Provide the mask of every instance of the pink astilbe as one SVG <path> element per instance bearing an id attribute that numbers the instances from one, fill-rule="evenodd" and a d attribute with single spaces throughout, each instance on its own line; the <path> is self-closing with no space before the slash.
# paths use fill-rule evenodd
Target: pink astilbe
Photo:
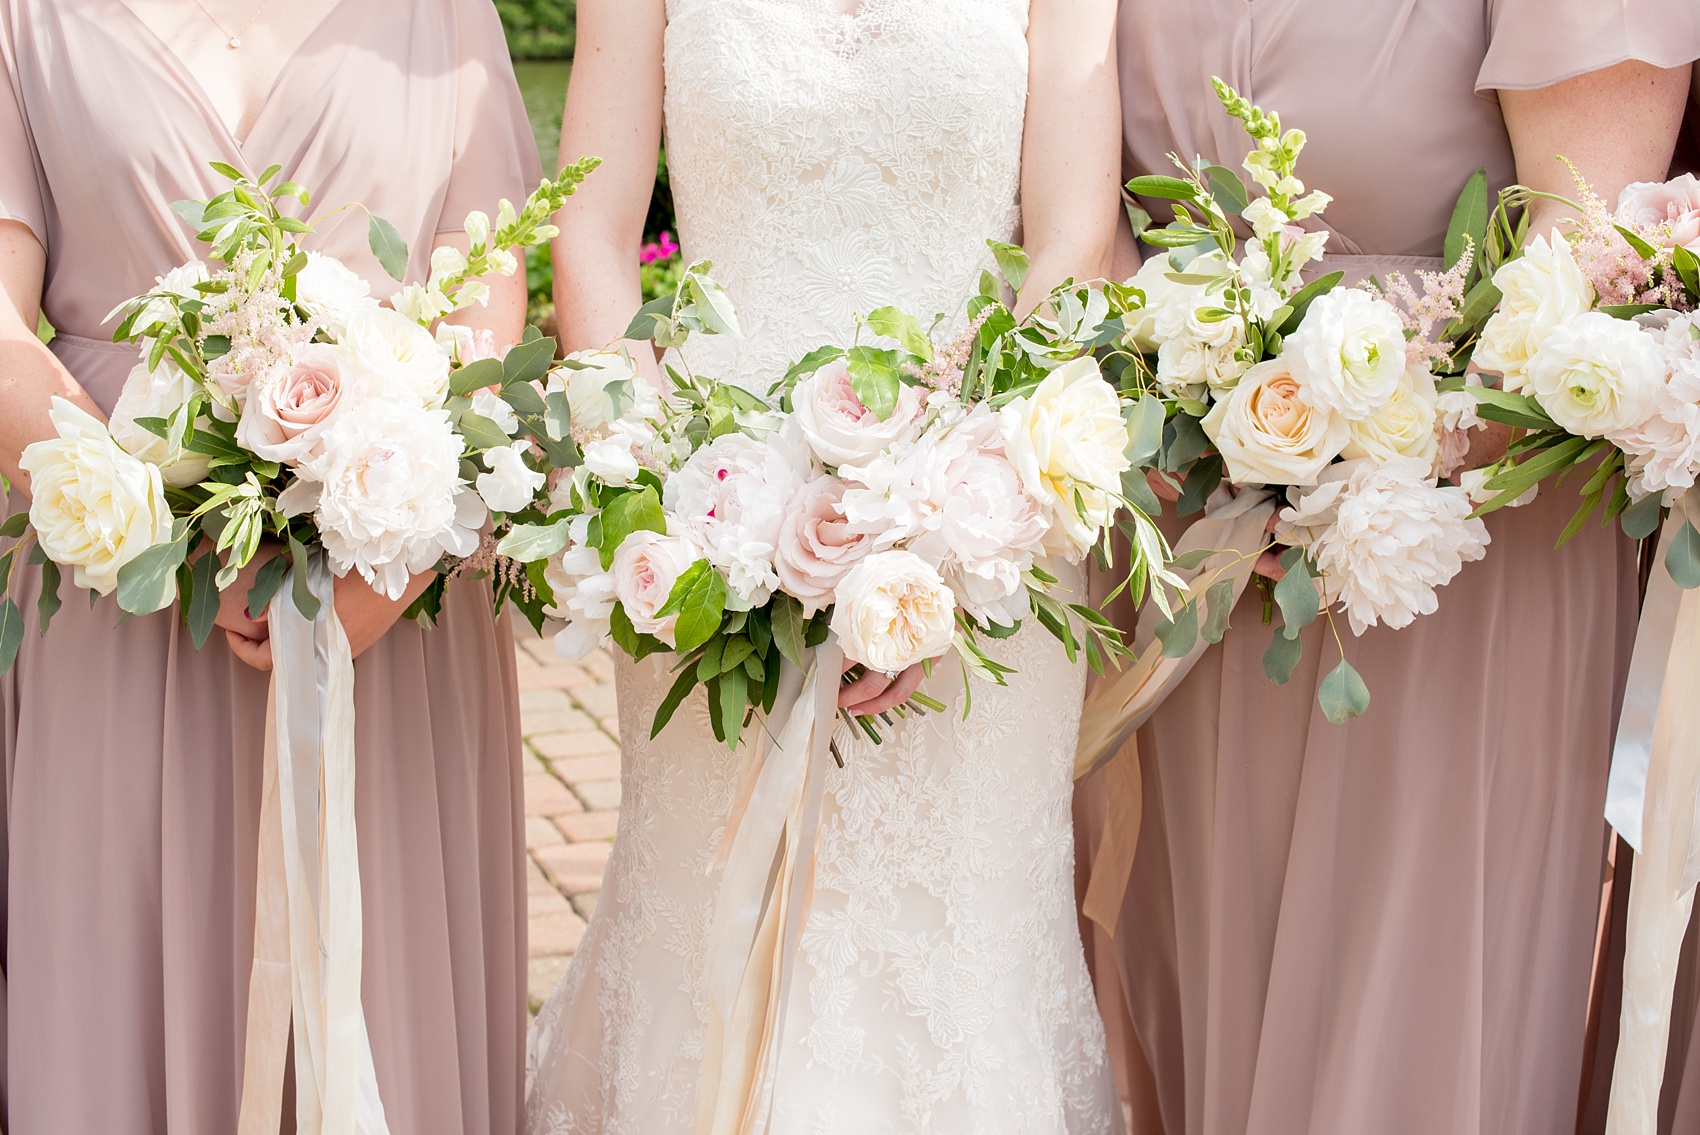
<path id="1" fill-rule="evenodd" d="M 981 329 L 993 310 L 993 305 L 988 305 L 952 339 L 948 347 L 923 366 L 906 366 L 905 372 L 926 386 L 954 397 L 959 393 L 974 343 Z"/>
<path id="2" fill-rule="evenodd" d="M 1365 285 L 1397 310 L 1407 333 L 1407 366 L 1416 367 L 1448 359 L 1451 353 L 1450 347 L 1436 336 L 1461 312 L 1465 297 L 1465 287 L 1475 256 L 1474 243 L 1467 241 L 1464 250 L 1452 268 L 1444 272 L 1417 270 L 1416 274 L 1423 288 L 1422 295 L 1418 294 L 1402 272 L 1389 273 L 1385 283 L 1379 286 L 1372 282 Z"/>
<path id="3" fill-rule="evenodd" d="M 251 280 L 256 252 L 245 248 L 225 270 L 215 273 L 213 279 L 226 284 L 226 291 L 208 296 L 207 335 L 227 337 L 230 351 L 209 365 L 209 377 L 238 405 L 250 384 L 256 379 L 288 367 L 300 347 L 311 341 L 317 329 L 313 321 L 301 322 L 296 319 L 295 305 L 282 296 L 283 277 L 282 266 L 275 264 Z"/>
<path id="4" fill-rule="evenodd" d="M 1662 250 L 1654 260 L 1643 258 L 1618 229 L 1620 225 L 1656 249 L 1662 249 L 1668 235 L 1669 221 L 1650 226 L 1633 217 L 1616 217 L 1596 192 L 1577 175 L 1582 215 L 1569 239 L 1576 262 L 1593 287 L 1602 306 L 1644 304 L 1686 310 L 1689 304 L 1670 267 L 1670 252 Z"/>

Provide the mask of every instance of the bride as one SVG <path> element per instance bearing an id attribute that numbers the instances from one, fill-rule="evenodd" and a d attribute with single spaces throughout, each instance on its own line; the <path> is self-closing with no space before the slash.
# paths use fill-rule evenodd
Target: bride
<path id="1" fill-rule="evenodd" d="M 1064 279 L 1105 275 L 1118 203 L 1119 107 L 1112 49 L 1115 0 L 585 0 L 578 0 L 578 53 L 564 117 L 562 155 L 601 154 L 607 163 L 560 217 L 556 306 L 567 349 L 599 348 L 619 338 L 640 301 L 636 256 L 663 126 L 686 259 L 707 259 L 735 302 L 746 337 L 691 342 L 690 366 L 764 391 L 802 351 L 853 335 L 856 315 L 889 303 L 919 314 L 958 314 L 989 259 L 986 240 L 1022 237 L 1031 257 L 1026 308 Z M 737 1132 L 1081 1135 L 1121 1130 L 1121 1117 L 1075 923 L 1070 818 L 1071 773 L 1084 678 L 1053 639 L 1035 626 L 998 645 L 1019 674 L 1008 688 L 976 688 L 965 720 L 959 676 L 944 666 L 924 687 L 952 711 L 904 721 L 878 746 L 840 734 L 846 765 L 828 775 L 807 917 L 794 940 L 759 1080 Z M 573 964 L 534 1025 L 527 1107 L 531 1134 L 698 1132 L 699 1083 L 715 1054 L 704 975 L 719 880 L 714 857 L 738 788 L 743 758 L 713 739 L 700 691 L 652 742 L 649 724 L 672 679 L 664 656 L 618 666 L 624 780 L 621 822 L 595 917 Z M 919 669 L 892 679 L 872 674 L 842 688 L 839 704 L 878 713 L 923 685 Z"/>

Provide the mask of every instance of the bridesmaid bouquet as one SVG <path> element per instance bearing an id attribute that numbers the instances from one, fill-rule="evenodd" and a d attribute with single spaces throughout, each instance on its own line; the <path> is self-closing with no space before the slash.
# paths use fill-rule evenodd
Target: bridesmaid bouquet
<path id="1" fill-rule="evenodd" d="M 556 644 L 568 656 L 581 656 L 609 637 L 633 659 L 670 651 L 678 676 L 653 721 L 657 734 L 696 685 L 705 685 L 714 735 L 733 748 L 753 713 L 774 711 L 783 661 L 805 670 L 807 652 L 832 636 L 852 663 L 891 674 L 945 653 L 954 653 L 965 671 L 1002 683 L 1013 671 L 988 655 L 982 640 L 1008 637 L 1030 616 L 1095 667 L 1125 649 L 1113 625 L 1093 608 L 1059 596 L 1051 565 L 1096 553 L 1108 564 L 1108 534 L 1122 509 L 1130 405 L 1104 380 L 1090 352 L 1119 333 L 1104 295 L 1085 288 L 1059 287 L 1046 314 L 1019 324 L 1000 300 L 1001 281 L 987 272 L 961 332 L 942 348 L 916 318 L 888 306 L 863 317 L 857 343 L 820 347 L 797 362 L 763 395 L 671 365 L 665 399 L 622 388 L 604 423 L 585 420 L 584 463 L 555 490 L 547 523 L 514 527 L 498 550 L 526 562 L 545 556 L 556 612 L 568 621 Z M 739 335 L 737 317 L 701 262 L 688 268 L 674 293 L 644 306 L 626 335 L 676 349 L 693 334 Z M 1135 548 L 1128 583 L 1137 595 L 1165 563 L 1167 549 L 1150 519 L 1133 507 L 1126 521 Z M 1019 248 L 995 245 L 1002 275 L 1018 290 L 1027 264 Z M 591 391 L 612 368 L 586 358 L 572 377 Z M 943 704 L 917 693 L 912 706 L 941 711 Z M 858 723 L 877 742 L 878 726 L 864 719 Z"/>
<path id="2" fill-rule="evenodd" d="M 60 567 L 70 569 L 75 586 L 115 597 L 126 614 L 145 615 L 179 602 L 197 648 L 212 631 L 220 599 L 269 539 L 285 550 L 263 564 L 248 595 L 248 610 L 264 611 L 292 565 L 304 568 L 310 549 L 322 549 L 334 575 L 356 572 L 391 598 L 403 594 L 411 574 L 453 564 L 494 567 L 482 526 L 531 510 L 550 469 L 577 463 L 563 380 L 549 380 L 555 343 L 533 333 L 500 358 L 490 335 L 433 322 L 488 297 L 480 276 L 516 270 L 512 248 L 544 244 L 554 232 L 546 222 L 597 164 L 592 158 L 543 183 L 519 209 L 502 200 L 496 221 L 475 212 L 464 223 L 471 252 L 437 248 L 427 283 L 406 286 L 382 307 L 364 279 L 338 261 L 300 247 L 312 226 L 279 208 L 287 200 L 310 206 L 307 188 L 277 179 L 277 165 L 252 182 L 230 165 L 213 164 L 234 185 L 212 200 L 179 202 L 173 209 L 211 248 L 210 262 L 186 263 L 159 280 L 157 288 L 120 306 L 114 341 L 133 344 L 140 355 L 107 424 L 57 398 L 50 413 L 59 436 L 27 447 L 20 464 L 31 474 L 34 497 L 29 513 L 10 517 L 1 532 L 26 539 L 0 556 L 0 578 L 9 583 L 16 560 L 26 556 L 44 571 L 38 616 L 43 632 L 59 604 Z M 387 273 L 405 275 L 408 249 L 393 225 L 370 218 L 370 246 Z M 540 621 L 542 607 L 529 580 L 513 570 L 498 572 L 497 603 L 510 598 Z M 22 615 L 9 595 L 0 604 L 0 670 L 12 664 L 22 635 Z M 313 620 L 320 604 L 300 569 L 290 595 L 303 616 Z M 443 585 L 441 576 L 411 613 L 435 614 Z"/>

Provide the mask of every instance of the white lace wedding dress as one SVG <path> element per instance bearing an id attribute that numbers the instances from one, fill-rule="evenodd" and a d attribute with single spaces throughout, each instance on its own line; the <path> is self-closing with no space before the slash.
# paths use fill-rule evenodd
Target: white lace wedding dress
<path id="1" fill-rule="evenodd" d="M 994 647 L 1019 673 L 1007 689 L 978 685 L 964 722 L 959 672 L 944 666 L 926 689 L 953 711 L 906 722 L 878 746 L 840 734 L 847 766 L 827 779 L 814 889 L 778 1041 L 771 1110 L 758 1130 L 777 1135 L 1096 1135 L 1121 1131 L 1122 1119 L 1078 935 L 1073 899 L 1071 774 L 1084 675 L 1036 625 Z M 1026 0 L 865 0 L 855 16 L 836 13 L 833 0 L 669 0 L 665 56 L 668 156 L 686 257 L 709 259 L 736 303 L 746 339 L 694 342 L 690 364 L 764 390 L 803 350 L 850 335 L 854 313 L 894 302 L 923 317 L 959 310 L 988 259 L 985 240 L 1015 231 L 1026 83 Z M 622 817 L 597 910 L 571 968 L 538 1017 L 532 1036 L 527 1109 L 530 1135 L 689 1135 L 708 1018 L 703 973 L 718 878 L 713 859 L 740 780 L 741 758 L 713 740 L 700 690 L 652 742 L 650 720 L 671 682 L 663 656 L 618 668 L 623 767 Z"/>

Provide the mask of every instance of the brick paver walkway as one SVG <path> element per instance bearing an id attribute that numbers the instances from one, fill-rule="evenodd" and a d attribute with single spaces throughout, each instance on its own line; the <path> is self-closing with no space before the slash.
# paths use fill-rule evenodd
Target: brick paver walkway
<path id="1" fill-rule="evenodd" d="M 600 651 L 579 664 L 562 660 L 549 642 L 525 631 L 521 634 L 518 661 L 524 755 L 529 924 L 529 989 L 533 1012 L 556 985 L 585 932 L 586 920 L 594 909 L 618 819 L 620 800 L 618 729 L 611 657 Z"/>

